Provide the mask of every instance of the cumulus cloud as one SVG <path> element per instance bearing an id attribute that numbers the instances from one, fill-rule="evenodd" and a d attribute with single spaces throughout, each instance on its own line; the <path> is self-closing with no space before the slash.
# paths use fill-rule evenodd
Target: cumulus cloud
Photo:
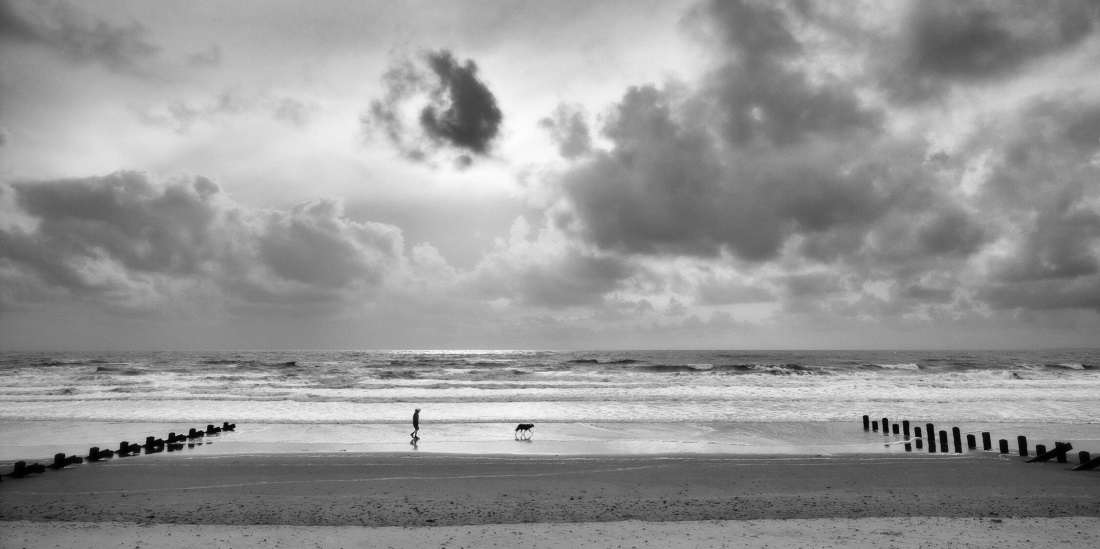
<path id="1" fill-rule="evenodd" d="M 427 53 L 419 64 L 407 59 L 396 60 L 383 76 L 384 96 L 371 102 L 370 111 L 361 118 L 367 130 L 380 129 L 405 157 L 421 161 L 441 147 L 459 152 L 458 163 L 469 164 L 472 160 L 471 155 L 487 156 L 500 131 L 503 115 L 491 90 L 479 77 L 477 64 L 470 59 L 460 63 L 448 49 Z M 405 108 L 412 103 L 416 109 L 415 124 L 411 124 Z"/>
<path id="2" fill-rule="evenodd" d="M 697 305 L 718 305 L 780 300 L 791 314 L 880 315 L 931 315 L 930 307 L 1036 308 L 1045 295 L 1045 308 L 1095 308 L 1100 264 L 1100 193 L 1094 185 L 1100 163 L 1100 116 L 1094 96 L 1068 93 L 1037 99 L 1022 111 L 992 113 L 959 137 L 960 145 L 948 151 L 930 141 L 921 128 L 896 123 L 894 116 L 941 115 L 894 92 L 881 96 L 881 84 L 903 75 L 911 92 L 926 98 L 958 86 L 1004 79 L 1028 69 L 1030 61 L 1080 45 L 1095 30 L 1095 5 L 1070 3 L 1051 10 L 989 3 L 913 4 L 914 10 L 891 37 L 906 49 L 872 48 L 852 67 L 819 62 L 830 54 L 816 49 L 828 33 L 846 33 L 833 42 L 880 44 L 886 30 L 814 19 L 814 11 L 799 3 L 705 2 L 689 21 L 713 31 L 716 65 L 695 82 L 631 86 L 611 109 L 599 130 L 610 146 L 588 150 L 557 178 L 564 205 L 551 219 L 558 229 L 630 264 L 630 258 L 690 257 L 734 266 L 744 276 L 699 283 L 694 291 Z M 545 123 L 565 143 L 569 113 L 562 110 Z M 935 38 L 955 41 L 956 49 L 932 45 Z M 899 69 L 888 64 L 900 56 L 907 60 Z"/>
<path id="3" fill-rule="evenodd" d="M 1100 191 L 1095 184 L 1100 178 L 1100 102 L 1089 103 L 1071 97 L 1046 99 L 1034 102 L 1017 118 L 994 123 L 990 129 L 999 130 L 1005 139 L 993 142 L 978 140 L 972 146 L 992 149 L 997 153 L 978 197 L 983 206 L 995 214 L 1008 230 L 1000 243 L 1006 252 L 991 256 L 987 265 L 993 276 L 983 291 L 990 302 L 999 307 L 1060 308 L 1085 307 L 1097 308 L 1100 297 Z"/>
<path id="4" fill-rule="evenodd" d="M 1087 0 L 1060 2 L 1056 4 L 988 2 L 938 1 L 913 3 L 901 33 L 893 43 L 898 46 L 884 61 L 894 68 L 885 72 L 883 82 L 896 98 L 908 101 L 917 101 L 940 95 L 954 83 L 982 83 L 1006 78 L 1019 73 L 1026 65 L 1080 44 L 1095 32 L 1100 15 L 1100 6 Z"/>
<path id="5" fill-rule="evenodd" d="M 552 309 L 602 303 L 605 295 L 619 287 L 622 280 L 633 272 L 625 260 L 608 254 L 596 253 L 567 240 L 562 234 L 551 230 L 533 231 L 524 218 L 520 217 L 514 223 L 508 240 L 499 240 L 495 249 L 484 257 L 470 275 L 468 285 L 471 292 L 487 300 L 506 299 L 518 304 Z"/>
<path id="6" fill-rule="evenodd" d="M 558 147 L 560 155 L 567 159 L 577 158 L 590 152 L 592 148 L 592 140 L 588 124 L 582 109 L 578 106 L 570 106 L 562 104 L 551 115 L 540 120 L 539 126 L 547 130 Z"/>
<path id="7" fill-rule="evenodd" d="M 197 292 L 217 296 L 237 306 L 294 304 L 338 307 L 340 303 L 361 303 L 407 266 L 401 232 L 391 225 L 354 222 L 343 217 L 339 203 L 327 199 L 310 202 L 285 210 L 262 210 L 244 207 L 231 200 L 211 180 L 196 176 L 161 178 L 138 172 L 117 172 L 109 176 L 15 183 L 3 187 L 14 220 L 0 227 L 0 277 L 27 287 L 36 285 L 40 291 L 5 295 L 8 306 L 54 294 L 108 304 L 125 295 L 130 308 L 138 309 L 175 300 L 173 296 Z"/>
<path id="8" fill-rule="evenodd" d="M 92 19 L 85 13 L 63 2 L 23 3 L 10 0 L 0 0 L 0 41 L 45 47 L 57 52 L 68 61 L 79 64 L 99 64 L 114 72 L 143 75 L 149 72 L 148 62 L 159 53 L 160 48 L 147 39 L 147 31 L 140 23 L 133 22 L 126 26 L 116 26 L 100 19 Z"/>

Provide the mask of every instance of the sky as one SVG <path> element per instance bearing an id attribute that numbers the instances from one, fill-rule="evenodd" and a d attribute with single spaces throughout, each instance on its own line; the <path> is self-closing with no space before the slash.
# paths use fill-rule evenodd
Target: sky
<path id="1" fill-rule="evenodd" d="M 833 1 L 427 1 L 223 2 L 0 0 L 0 350 L 319 349 L 980 349 L 1094 347 L 1100 339 L 1100 8 L 1096 2 Z"/>

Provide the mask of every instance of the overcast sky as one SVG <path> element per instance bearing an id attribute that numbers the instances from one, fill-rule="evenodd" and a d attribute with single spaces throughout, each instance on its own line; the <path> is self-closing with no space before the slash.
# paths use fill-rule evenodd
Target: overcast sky
<path id="1" fill-rule="evenodd" d="M 1100 16 L 1097 2 L 938 2 L 454 1 L 440 2 L 98 1 L 0 1 L 0 349 L 517 348 L 995 348 L 1095 346 L 1100 339 Z"/>

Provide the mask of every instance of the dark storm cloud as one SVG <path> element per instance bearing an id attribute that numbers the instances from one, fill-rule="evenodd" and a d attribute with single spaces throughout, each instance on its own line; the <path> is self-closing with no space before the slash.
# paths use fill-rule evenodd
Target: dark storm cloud
<path id="1" fill-rule="evenodd" d="M 493 139 L 498 135 L 502 114 L 491 91 L 477 76 L 478 67 L 471 59 L 462 64 L 458 63 L 451 52 L 444 50 L 428 54 L 428 65 L 439 79 L 439 86 L 431 91 L 433 102 L 422 109 L 420 115 L 421 125 L 433 139 L 479 154 L 486 154 Z"/>
<path id="2" fill-rule="evenodd" d="M 584 115 L 580 108 L 564 105 L 560 105 L 551 115 L 539 121 L 539 126 L 550 132 L 551 137 L 558 146 L 560 155 L 567 159 L 573 159 L 588 154 L 592 149 L 592 140 L 589 128 Z"/>
<path id="3" fill-rule="evenodd" d="M 468 155 L 487 155 L 500 131 L 503 115 L 492 92 L 478 76 L 478 66 L 470 59 L 461 64 L 449 50 L 427 53 L 422 66 L 405 59 L 395 61 L 383 76 L 384 97 L 373 101 L 367 114 L 362 119 L 368 130 L 379 127 L 388 138 L 406 157 L 417 161 L 424 160 L 435 148 L 446 147 L 460 152 L 459 164 L 468 165 L 473 159 Z M 418 104 L 417 129 L 413 129 L 402 113 L 402 108 L 411 101 Z"/>
<path id="4" fill-rule="evenodd" d="M 1018 73 L 1026 64 L 1078 45 L 1095 32 L 1100 14 L 1100 4 L 1087 0 L 1046 3 L 937 0 L 913 3 L 895 57 L 886 61 L 897 68 L 887 73 L 884 83 L 897 98 L 908 101 L 919 100 L 941 94 L 953 82 L 975 83 L 1008 77 Z"/>
<path id="5" fill-rule="evenodd" d="M 988 117 L 949 154 L 918 132 L 899 132 L 888 123 L 887 104 L 863 102 L 882 75 L 876 60 L 846 74 L 812 73 L 814 54 L 802 45 L 785 8 L 767 2 L 712 2 L 695 12 L 695 20 L 718 27 L 721 63 L 693 84 L 630 87 L 610 110 L 600 130 L 610 145 L 577 157 L 559 179 L 567 207 L 552 217 L 556 226 L 607 253 L 622 256 L 691 256 L 748 262 L 746 268 L 781 259 L 767 279 L 782 290 L 787 311 L 818 299 L 827 300 L 812 310 L 901 314 L 922 304 L 965 307 L 982 306 L 967 299 L 977 297 L 996 308 L 1092 307 L 1100 279 L 1100 110 L 1095 103 L 1070 95 L 1039 98 L 1024 110 Z M 947 87 L 1006 77 L 1024 69 L 1030 60 L 1075 46 L 1094 30 L 1093 5 L 1064 4 L 1052 10 L 993 4 L 963 9 L 965 17 L 938 31 L 946 35 L 974 33 L 973 42 L 961 41 L 954 61 L 928 51 L 910 54 L 912 69 Z M 769 295 L 705 283 L 696 290 L 698 303 L 742 302 Z M 938 4 L 913 17 L 907 28 L 932 33 L 922 21 L 943 19 L 950 10 Z M 794 266 L 817 266 L 828 272 L 794 276 L 781 274 Z M 867 51 L 871 60 L 892 58 L 896 51 Z M 564 128 L 560 115 L 548 126 Z M 848 302 L 844 297 L 863 294 L 861 300 Z"/>
<path id="6" fill-rule="evenodd" d="M 1001 153 L 993 168 L 981 197 L 984 207 L 1002 212 L 1013 220 L 1013 227 L 1020 235 L 1015 253 L 1000 260 L 996 272 L 997 282 L 1010 285 L 1032 281 L 1096 278 L 1100 269 L 1100 190 L 1095 183 L 1100 180 L 1100 136 L 1100 115 L 1100 103 L 1086 103 L 1070 98 L 1038 100 L 1021 113 L 1018 119 L 1004 122 L 990 129 L 1008 137 L 999 146 Z"/>
<path id="7" fill-rule="evenodd" d="M 212 181 L 201 177 L 182 177 L 163 181 L 138 172 L 120 172 L 103 177 L 15 183 L 3 189 L 16 209 L 12 218 L 30 221 L 0 225 L 0 262 L 5 282 L 33 285 L 78 298 L 109 303 L 115 295 L 142 301 L 168 298 L 177 287 L 208 286 L 219 288 L 231 301 L 276 303 L 337 301 L 351 293 L 376 286 L 403 261 L 403 241 L 399 230 L 389 225 L 353 222 L 343 218 L 338 204 L 324 200 L 306 203 L 285 211 L 248 209 L 229 200 Z M 16 301 L 34 299 L 34 295 L 4 297 Z"/>
<path id="8" fill-rule="evenodd" d="M 788 237 L 796 233 L 817 233 L 850 226 L 861 227 L 883 215 L 890 205 L 890 194 L 875 184 L 879 168 L 873 162 L 848 157 L 829 158 L 842 152 L 816 146 L 790 153 L 779 152 L 787 146 L 742 149 L 735 143 L 715 139 L 711 125 L 677 117 L 677 94 L 651 87 L 629 89 L 603 132 L 615 144 L 614 150 L 598 152 L 564 176 L 563 185 L 576 210 L 579 231 L 602 247 L 634 253 L 672 253 L 711 256 L 727 250 L 742 258 L 757 261 L 774 257 Z"/>
<path id="9" fill-rule="evenodd" d="M 564 177 L 564 187 L 576 210 L 573 227 L 602 247 L 633 253 L 668 253 L 712 256 L 727 251 L 749 261 L 773 259 L 791 235 L 849 231 L 850 238 L 860 239 L 865 228 L 890 210 L 894 190 L 879 183 L 883 163 L 862 146 L 879 133 L 883 113 L 862 105 L 853 89 L 829 82 L 815 83 L 795 62 L 802 48 L 789 30 L 785 13 L 768 5 L 740 2 L 714 2 L 700 9 L 695 16 L 718 30 L 724 62 L 692 89 L 639 87 L 628 90 L 602 129 L 614 148 L 597 152 Z"/>
<path id="10" fill-rule="evenodd" d="M 875 130 L 881 122 L 881 113 L 863 107 L 851 89 L 828 83 L 812 83 L 805 72 L 790 66 L 790 62 L 803 53 L 802 47 L 787 28 L 789 24 L 784 13 L 768 5 L 753 5 L 745 1 L 707 3 L 704 12 L 719 28 L 729 61 L 709 77 L 704 93 L 716 116 L 723 121 L 727 140 L 741 146 L 762 139 L 779 146 L 793 144 L 816 134 L 840 139 L 860 130 Z"/>
<path id="11" fill-rule="evenodd" d="M 82 64 L 100 64 L 113 71 L 141 75 L 148 73 L 147 62 L 159 52 L 160 48 L 146 39 L 147 31 L 143 26 L 133 21 L 129 26 L 116 26 L 99 19 L 93 20 L 84 13 L 62 2 L 18 4 L 10 0 L 0 0 L 0 42 L 5 41 L 50 48 L 71 62 Z"/>

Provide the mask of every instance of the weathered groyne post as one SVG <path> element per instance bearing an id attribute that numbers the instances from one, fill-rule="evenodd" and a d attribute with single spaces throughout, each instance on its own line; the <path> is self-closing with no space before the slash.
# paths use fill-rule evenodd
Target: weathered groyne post
<path id="1" fill-rule="evenodd" d="M 57 453 L 54 457 L 54 462 L 49 466 L 51 469 L 58 470 L 68 465 L 69 461 L 64 453 Z"/>
<path id="2" fill-rule="evenodd" d="M 922 449 L 923 445 L 923 439 L 921 429 L 921 427 L 914 427 L 914 435 L 916 447 L 918 449 Z"/>
<path id="3" fill-rule="evenodd" d="M 30 468 L 28 468 L 25 461 L 18 461 L 14 463 L 14 467 L 13 472 L 8 475 L 15 478 L 21 478 L 30 474 L 34 471 Z"/>
<path id="4" fill-rule="evenodd" d="M 1028 445 L 1027 441 L 1026 436 L 1021 435 L 1017 437 L 1018 442 L 1019 454 L 1022 457 L 1026 457 L 1029 455 L 1028 450 Z M 1038 453 L 1038 446 L 1037 451 Z"/>
<path id="5" fill-rule="evenodd" d="M 863 427 L 865 431 L 869 431 L 870 429 L 870 422 L 869 415 L 863 415 L 862 418 L 863 423 Z"/>
<path id="6" fill-rule="evenodd" d="M 889 426 L 889 422 L 888 418 L 884 417 L 880 420 L 882 421 L 882 426 L 883 434 L 888 436 L 890 431 Z"/>
<path id="7" fill-rule="evenodd" d="M 967 434 L 967 441 L 968 449 L 972 449 L 970 450 L 976 449 L 976 437 L 972 434 Z"/>
<path id="8" fill-rule="evenodd" d="M 1100 456 L 1093 458 L 1089 459 L 1085 462 L 1082 463 L 1072 469 L 1073 471 L 1090 470 L 1100 466 Z M 1079 457 L 1083 458 L 1089 457 L 1088 452 L 1080 452 L 1085 455 Z"/>
<path id="9" fill-rule="evenodd" d="M 878 422 L 877 420 L 873 420 L 871 423 L 873 433 L 874 432 L 878 432 Z"/>
<path id="10" fill-rule="evenodd" d="M 948 443 L 947 434 L 946 430 L 940 430 L 939 435 L 939 439 L 941 448 L 943 453 L 949 452 L 949 448 Z"/>
<path id="11" fill-rule="evenodd" d="M 954 449 L 955 453 L 962 453 L 961 430 L 957 427 L 953 427 L 952 429 Z"/>
<path id="12" fill-rule="evenodd" d="M 991 436 L 989 432 L 983 432 L 982 434 L 983 446 L 983 450 L 988 451 L 992 449 Z"/>
<path id="13" fill-rule="evenodd" d="M 899 424 L 895 422 L 895 423 L 892 424 L 892 434 L 897 435 L 901 434 L 900 433 L 900 428 Z"/>
<path id="14" fill-rule="evenodd" d="M 910 424 L 909 420 L 903 420 L 902 425 L 903 435 L 907 441 L 910 437 Z"/>
<path id="15" fill-rule="evenodd" d="M 1009 450 L 1008 441 L 1005 439 L 999 439 L 999 446 L 1000 454 L 1008 454 Z"/>

